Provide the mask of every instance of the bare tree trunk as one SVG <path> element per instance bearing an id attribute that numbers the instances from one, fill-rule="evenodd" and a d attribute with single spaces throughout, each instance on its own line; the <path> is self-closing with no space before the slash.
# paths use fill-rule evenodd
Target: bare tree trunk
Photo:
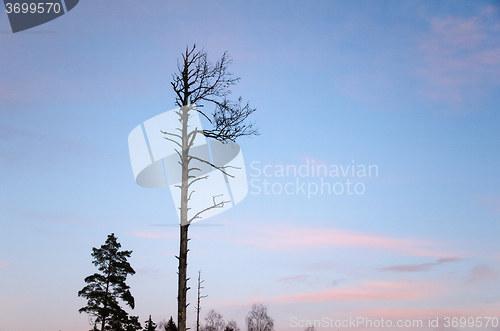
<path id="1" fill-rule="evenodd" d="M 187 257 L 188 227 L 190 225 L 180 226 L 180 247 L 179 262 L 179 266 L 178 301 L 178 330 L 186 331 L 186 307 L 187 309 L 186 298 L 187 290 L 189 289 L 187 286 Z"/>
<path id="2" fill-rule="evenodd" d="M 188 287 L 187 286 L 187 274 L 188 232 L 188 220 L 187 216 L 188 210 L 188 195 L 189 154 L 188 130 L 189 108 L 187 105 L 187 96 L 184 102 L 184 107 L 181 107 L 182 135 L 182 157 L 181 161 L 182 171 L 181 196 L 180 225 L 180 242 L 179 263 L 178 298 L 178 331 L 186 331 L 186 309 L 188 305 L 186 301 Z"/>

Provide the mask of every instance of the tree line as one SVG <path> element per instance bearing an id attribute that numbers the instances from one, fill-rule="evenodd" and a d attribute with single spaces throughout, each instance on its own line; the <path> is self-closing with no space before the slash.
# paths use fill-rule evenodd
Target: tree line
<path id="1" fill-rule="evenodd" d="M 135 271 L 128 261 L 132 254 L 132 250 L 121 250 L 121 245 L 113 232 L 100 248 L 92 248 L 93 263 L 99 271 L 83 279 L 87 286 L 78 292 L 78 296 L 87 299 L 87 304 L 79 309 L 79 313 L 87 313 L 92 327 L 91 331 L 137 331 L 141 330 L 148 331 L 179 331 L 171 316 L 168 322 L 154 323 L 151 316 L 144 323 L 144 327 L 140 322 L 138 316 L 130 316 L 128 312 L 122 308 L 123 304 L 135 309 L 135 301 L 129 287 L 126 283 L 127 277 L 134 275 Z M 266 305 L 261 304 L 253 304 L 245 320 L 247 331 L 274 331 L 274 320 L 269 316 Z M 230 320 L 226 323 L 222 315 L 212 309 L 205 316 L 205 324 L 198 326 L 199 331 L 241 331 L 235 320 Z M 197 313 L 202 309 L 198 300 Z M 199 288 L 202 282 L 200 277 L 198 278 Z"/>

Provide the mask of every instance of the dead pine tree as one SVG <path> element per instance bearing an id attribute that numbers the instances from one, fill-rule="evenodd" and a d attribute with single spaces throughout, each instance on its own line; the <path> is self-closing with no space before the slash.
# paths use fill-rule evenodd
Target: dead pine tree
<path id="1" fill-rule="evenodd" d="M 203 280 L 201 280 L 201 270 L 199 270 L 198 275 L 198 285 L 197 290 L 198 288 L 197 297 L 197 305 L 196 310 L 197 316 L 196 327 L 196 331 L 199 331 L 200 324 L 199 321 L 199 317 L 201 309 L 200 302 L 202 298 L 205 298 L 209 296 L 207 295 L 202 296 L 201 293 L 201 289 L 205 288 L 200 285 L 205 281 Z"/>
<path id="2" fill-rule="evenodd" d="M 180 158 L 179 162 L 181 166 L 181 182 L 178 186 L 181 192 L 180 211 L 180 244 L 178 276 L 178 331 L 186 331 L 186 296 L 188 288 L 187 283 L 188 228 L 192 221 L 202 217 L 203 213 L 214 208 L 220 208 L 230 201 L 219 201 L 218 196 L 213 196 L 213 204 L 201 210 L 188 219 L 189 201 L 194 191 L 190 185 L 208 176 L 195 177 L 195 173 L 199 168 L 190 166 L 190 162 L 195 161 L 207 164 L 228 176 L 232 177 L 224 167 L 217 167 L 209 161 L 190 154 L 190 150 L 198 134 L 224 142 L 233 141 L 242 136 L 249 136 L 259 134 L 253 123 L 247 123 L 247 117 L 255 111 L 248 103 L 243 104 L 241 97 L 234 101 L 228 100 L 227 96 L 231 93 L 230 88 L 240 80 L 228 72 L 228 67 L 231 62 L 226 51 L 216 63 L 209 62 L 206 51 L 196 49 L 195 45 L 191 48 L 187 47 L 178 64 L 178 72 L 173 74 L 171 84 L 176 96 L 176 105 L 180 107 L 176 112 L 179 117 L 180 127 L 178 132 L 163 132 L 164 138 L 173 142 L 180 148 L 175 150 Z M 193 111 L 197 111 L 212 124 L 212 129 L 204 130 L 189 128 L 188 121 Z M 209 114 L 194 108 L 204 106 L 206 104 L 211 104 L 216 108 Z"/>

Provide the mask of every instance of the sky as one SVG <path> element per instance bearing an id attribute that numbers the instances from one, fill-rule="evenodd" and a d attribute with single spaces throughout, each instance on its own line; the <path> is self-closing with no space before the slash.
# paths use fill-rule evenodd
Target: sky
<path id="1" fill-rule="evenodd" d="M 422 320 L 424 326 L 405 330 L 465 330 L 471 327 L 446 326 L 446 317 L 500 318 L 500 129 L 500 6 L 498 1 L 245 1 L 86 0 L 58 19 L 13 35 L 5 11 L 0 12 L 0 331 L 83 331 L 91 329 L 86 315 L 77 313 L 87 302 L 76 294 L 85 286 L 83 279 L 96 271 L 91 258 L 92 247 L 100 247 L 113 232 L 124 249 L 133 251 L 130 262 L 137 273 L 127 280 L 137 307 L 129 312 L 143 322 L 150 316 L 157 322 L 177 315 L 177 259 L 180 233 L 173 200 L 168 189 L 146 189 L 135 184 L 127 143 L 129 133 L 140 123 L 175 107 L 175 96 L 169 81 L 186 46 L 203 48 L 214 63 L 226 50 L 233 61 L 229 70 L 242 80 L 232 88 L 232 97 L 241 96 L 257 109 L 252 117 L 261 135 L 238 139 L 245 161 L 249 192 L 242 202 L 227 211 L 190 227 L 188 266 L 188 327 L 195 327 L 196 276 L 201 269 L 203 282 L 202 317 L 212 308 L 245 330 L 245 318 L 253 303 L 265 303 L 278 331 L 304 330 L 306 320 L 332 321 L 316 330 L 336 330 L 335 321 L 363 318 L 375 321 Z M 328 169 L 327 176 L 279 171 L 301 169 Z M 493 318 L 484 330 L 500 330 Z M 355 329 L 373 330 L 363 323 Z M 438 327 L 427 323 L 438 318 Z"/>

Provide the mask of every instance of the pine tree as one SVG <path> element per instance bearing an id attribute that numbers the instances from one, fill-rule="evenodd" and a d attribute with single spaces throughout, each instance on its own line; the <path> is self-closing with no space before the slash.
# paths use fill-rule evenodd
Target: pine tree
<path id="1" fill-rule="evenodd" d="M 129 289 L 130 287 L 125 283 L 127 276 L 136 273 L 127 260 L 131 255 L 132 251 L 120 251 L 121 245 L 112 232 L 108 237 L 105 243 L 98 249 L 94 247 L 92 252 L 93 262 L 100 272 L 87 277 L 84 280 L 87 285 L 80 291 L 78 292 L 78 296 L 85 297 L 88 301 L 86 306 L 79 309 L 80 313 L 87 313 L 95 318 L 95 326 L 99 323 L 101 327 L 100 331 L 109 330 L 119 331 L 121 330 L 132 331 L 140 329 L 140 324 L 137 317 L 129 317 L 127 312 L 121 308 L 118 299 L 120 299 L 133 309 L 135 306 L 135 301 Z"/>
<path id="2" fill-rule="evenodd" d="M 121 313 L 117 315 L 113 315 L 110 322 L 110 328 L 108 328 L 112 331 L 137 331 L 141 329 L 142 327 L 138 319 L 138 316 L 130 316 L 129 318 L 128 314 Z"/>
<path id="3" fill-rule="evenodd" d="M 155 331 L 157 326 L 156 325 L 152 320 L 151 317 L 151 315 L 149 315 L 149 318 L 146 322 L 145 320 L 145 325 L 143 331 Z"/>

